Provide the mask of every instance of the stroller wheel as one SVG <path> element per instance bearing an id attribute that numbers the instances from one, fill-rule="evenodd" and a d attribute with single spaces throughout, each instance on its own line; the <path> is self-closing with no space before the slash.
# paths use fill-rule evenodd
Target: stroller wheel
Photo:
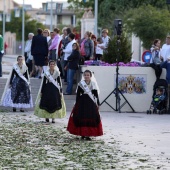
<path id="1" fill-rule="evenodd" d="M 149 110 L 149 114 L 153 113 L 151 112 L 153 111 Z"/>
<path id="2" fill-rule="evenodd" d="M 149 114 L 150 112 L 148 109 L 146 113 Z"/>
<path id="3" fill-rule="evenodd" d="M 157 114 L 157 110 L 155 109 L 154 108 L 153 113 Z"/>

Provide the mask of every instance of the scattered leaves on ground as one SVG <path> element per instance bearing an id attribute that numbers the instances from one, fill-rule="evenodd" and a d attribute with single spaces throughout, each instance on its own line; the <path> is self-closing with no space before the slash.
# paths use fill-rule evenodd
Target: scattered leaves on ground
<path id="1" fill-rule="evenodd" d="M 155 165 L 149 157 L 150 156 L 144 155 L 134 154 L 125 152 L 120 149 L 114 138 L 112 138 L 110 144 L 106 144 L 103 140 L 95 139 L 94 137 L 92 141 L 86 141 L 74 136 L 69 134 L 64 127 L 57 128 L 49 124 L 39 122 L 35 122 L 24 119 L 25 113 L 22 118 L 18 116 L 13 116 L 9 117 L 5 116 L 1 116 L 0 131 L 0 169 L 7 170 L 87 170 L 111 170 L 109 169 L 124 170 L 128 169 L 134 170 L 138 170 L 142 169 L 147 170 L 153 170 L 159 165 Z"/>

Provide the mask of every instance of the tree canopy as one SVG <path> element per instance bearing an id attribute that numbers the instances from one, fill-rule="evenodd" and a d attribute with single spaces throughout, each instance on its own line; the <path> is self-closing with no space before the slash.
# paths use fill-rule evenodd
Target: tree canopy
<path id="1" fill-rule="evenodd" d="M 98 0 L 98 16 L 99 14 L 98 20 L 99 26 L 102 27 L 104 26 L 111 29 L 113 28 L 113 23 L 114 19 L 119 18 L 123 18 L 125 12 L 131 9 L 138 8 L 143 5 L 150 5 L 157 8 L 162 9 L 167 9 L 166 0 L 128 0 L 128 3 L 127 0 Z M 69 5 L 70 4 L 69 8 L 73 9 L 77 14 L 78 17 L 82 17 L 83 9 L 85 8 L 92 7 L 94 11 L 94 0 L 89 0 L 85 2 L 82 0 L 83 1 L 75 0 L 68 0 Z"/>
<path id="2" fill-rule="evenodd" d="M 129 33 L 133 33 L 137 36 L 143 41 L 143 45 L 145 48 L 149 48 L 155 38 L 160 38 L 158 39 L 164 40 L 170 29 L 170 11 L 170 7 L 166 4 L 166 0 L 127 0 L 114 0 L 99 0 L 98 11 L 98 26 L 104 28 L 108 28 L 111 33 L 113 32 L 114 25 L 114 19 L 118 18 L 123 20 L 124 31 L 128 31 Z M 81 10 L 90 6 L 94 9 L 94 0 L 89 0 L 89 1 L 85 3 L 81 1 L 77 0 L 68 0 L 69 4 L 70 2 L 70 7 L 76 11 L 85 11 Z M 78 16 L 82 17 L 82 15 Z"/>
<path id="3" fill-rule="evenodd" d="M 152 43 L 153 40 L 157 38 L 162 39 L 160 40 L 165 40 L 166 35 L 169 33 L 170 27 L 170 14 L 168 10 L 162 9 L 157 9 L 150 5 L 145 5 L 138 8 L 132 10 L 132 9 L 125 13 L 125 17 L 124 22 L 126 23 L 125 26 L 128 32 L 133 33 L 143 41 L 143 45 L 145 48 L 149 48 Z"/>

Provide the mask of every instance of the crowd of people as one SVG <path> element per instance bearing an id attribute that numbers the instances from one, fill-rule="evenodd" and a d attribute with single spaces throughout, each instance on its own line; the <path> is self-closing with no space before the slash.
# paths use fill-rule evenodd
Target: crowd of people
<path id="1" fill-rule="evenodd" d="M 78 68 L 81 60 L 82 61 L 93 59 L 100 60 L 102 57 L 102 53 L 106 46 L 101 38 L 96 40 L 96 37 L 87 31 L 85 34 L 83 39 L 79 41 L 75 39 L 75 35 L 70 28 L 63 28 L 61 36 L 60 31 L 57 27 L 51 32 L 47 29 L 43 30 L 39 28 L 36 36 L 32 33 L 28 33 L 28 39 L 25 46 L 25 57 L 21 56 L 17 56 L 17 61 L 13 67 L 8 80 L 1 100 L 1 104 L 6 107 L 12 107 L 15 113 L 19 108 L 20 112 L 24 112 L 26 108 L 33 108 L 33 103 L 31 93 L 30 77 L 36 77 L 42 80 L 35 104 L 34 114 L 39 117 L 45 119 L 45 122 L 49 122 L 51 118 L 52 123 L 55 123 L 55 118 L 64 118 L 66 115 L 66 108 L 64 99 L 61 79 L 63 78 L 65 83 L 67 83 L 67 87 L 64 93 L 66 95 L 72 94 L 73 82 L 75 73 Z M 90 136 L 99 136 L 103 135 L 102 125 L 99 113 L 99 96 L 98 98 L 99 89 L 96 81 L 91 71 L 86 70 L 81 81 L 77 84 L 77 93 L 76 102 L 72 110 L 68 123 L 67 130 L 72 134 L 80 136 L 82 139 L 91 140 Z M 102 31 L 107 33 L 107 30 Z"/>
<path id="2" fill-rule="evenodd" d="M 79 66 L 80 62 L 92 59 L 97 60 L 101 60 L 102 58 L 103 52 L 107 47 L 109 41 L 108 30 L 104 29 L 102 32 L 102 38 L 97 38 L 88 31 L 84 34 L 84 38 L 79 41 L 75 39 L 75 35 L 70 28 L 63 28 L 61 36 L 60 31 L 57 27 L 51 32 L 47 29 L 43 30 L 39 28 L 36 35 L 29 33 L 25 48 L 25 57 L 18 55 L 16 64 L 14 64 L 8 80 L 5 87 L 1 100 L 1 105 L 8 107 L 12 107 L 14 113 L 18 109 L 23 113 L 25 108 L 33 108 L 33 103 L 31 93 L 30 77 L 36 77 L 42 80 L 36 100 L 34 114 L 39 117 L 45 119 L 45 122 L 49 122 L 51 118 L 53 123 L 55 123 L 55 118 L 64 118 L 66 115 L 66 107 L 63 94 L 68 95 L 72 94 L 73 82 L 74 75 Z M 99 94 L 100 90 L 93 74 L 90 70 L 85 70 L 82 79 L 77 85 L 76 98 L 76 102 L 71 112 L 68 123 L 67 130 L 72 134 L 80 136 L 84 140 L 91 140 L 90 136 L 99 136 L 103 135 L 102 123 L 99 112 Z M 156 78 L 160 79 L 162 68 L 166 68 L 167 72 L 166 78 L 170 88 L 170 37 L 167 36 L 166 41 L 161 50 L 161 41 L 157 38 L 151 48 L 152 56 L 150 63 L 155 72 Z M 62 85 L 62 77 L 67 85 L 66 92 L 63 92 Z M 4 52 L 1 49 L 0 54 Z"/>
<path id="3" fill-rule="evenodd" d="M 12 107 L 13 112 L 19 111 L 24 112 L 26 108 L 33 108 L 33 104 L 31 92 L 30 77 L 35 77 L 41 79 L 41 83 L 35 104 L 34 114 L 39 117 L 45 119 L 45 122 L 49 122 L 51 118 L 51 122 L 55 124 L 55 118 L 64 118 L 66 115 L 66 107 L 63 94 L 68 95 L 72 94 L 74 76 L 80 64 L 84 64 L 84 61 L 92 59 L 95 60 L 102 60 L 103 50 L 107 49 L 107 45 L 109 40 L 107 28 L 102 31 L 103 37 L 96 39 L 95 35 L 88 31 L 86 32 L 81 40 L 77 40 L 75 35 L 70 28 L 63 27 L 62 34 L 60 34 L 60 29 L 56 28 L 51 32 L 47 29 L 43 30 L 39 28 L 37 30 L 37 36 L 30 32 L 28 35 L 28 39 L 25 46 L 25 56 L 18 56 L 16 63 L 13 67 L 6 84 L 1 100 L 1 105 L 7 107 Z M 76 102 L 72 110 L 68 123 L 67 130 L 72 134 L 80 136 L 84 140 L 91 140 L 90 136 L 99 136 L 103 135 L 103 132 L 101 120 L 99 113 L 99 88 L 93 74 L 90 70 L 86 70 L 83 74 L 83 77 L 77 86 L 76 98 Z M 61 79 L 64 79 L 64 83 L 68 85 L 65 92 L 63 92 Z M 3 46 L 0 52 L 3 56 Z M 4 45 L 1 44 L 1 36 L 0 39 L 0 47 Z M 0 73 L 2 73 L 1 66 L 0 68 Z"/>
<path id="4" fill-rule="evenodd" d="M 84 61 L 93 59 L 94 60 L 102 60 L 103 52 L 107 47 L 109 41 L 108 30 L 103 28 L 102 33 L 102 37 L 97 38 L 90 31 L 86 31 L 82 39 L 77 39 L 76 35 L 72 32 L 71 28 L 63 27 L 61 34 L 59 28 L 54 28 L 51 32 L 47 29 L 43 30 L 39 28 L 37 31 L 37 36 L 30 32 L 28 35 L 28 39 L 25 46 L 25 56 L 26 64 L 28 67 L 28 71 L 31 77 L 36 77 L 41 79 L 43 73 L 47 69 L 48 61 L 52 60 L 55 61 L 61 73 L 61 78 L 64 79 L 64 83 L 67 84 L 67 88 L 64 94 L 67 95 L 71 95 L 72 93 L 73 81 L 76 71 L 79 67 L 79 65 L 83 65 Z"/>

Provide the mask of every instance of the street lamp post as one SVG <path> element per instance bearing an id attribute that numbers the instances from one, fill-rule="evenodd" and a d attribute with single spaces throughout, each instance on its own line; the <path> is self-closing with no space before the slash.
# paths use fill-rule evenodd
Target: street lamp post
<path id="1" fill-rule="evenodd" d="M 97 33 L 98 25 L 98 0 L 95 0 L 95 28 L 94 33 L 97 37 L 97 35 L 98 31 Z"/>
<path id="2" fill-rule="evenodd" d="M 23 1 L 22 14 L 22 54 L 24 57 L 24 52 L 25 38 L 25 27 L 24 29 L 25 25 L 25 13 L 24 9 L 25 11 L 24 7 L 25 5 L 24 0 Z"/>

